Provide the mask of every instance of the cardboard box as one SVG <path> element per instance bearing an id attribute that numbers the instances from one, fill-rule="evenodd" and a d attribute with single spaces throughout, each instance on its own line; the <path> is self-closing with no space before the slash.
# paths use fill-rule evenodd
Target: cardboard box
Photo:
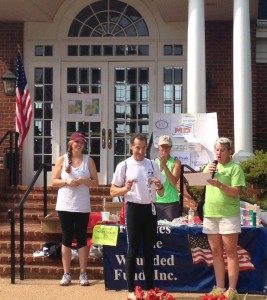
<path id="1" fill-rule="evenodd" d="M 103 204 L 103 211 L 109 211 L 111 215 L 114 214 L 112 215 L 116 215 L 118 216 L 120 214 L 122 206 L 123 206 L 123 202 L 106 202 L 104 203 Z"/>
<path id="2" fill-rule="evenodd" d="M 47 215 L 49 216 L 40 218 L 41 222 L 41 228 L 43 233 L 62 233 L 59 218 L 56 216 L 51 216 Z"/>

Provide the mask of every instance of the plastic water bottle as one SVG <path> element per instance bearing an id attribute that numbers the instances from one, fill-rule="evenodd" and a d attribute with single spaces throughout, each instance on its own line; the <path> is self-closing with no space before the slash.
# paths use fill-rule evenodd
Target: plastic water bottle
<path id="1" fill-rule="evenodd" d="M 188 212 L 188 224 L 189 226 L 193 226 L 194 224 L 194 213 L 195 215 L 194 209 L 190 207 L 189 211 Z"/>

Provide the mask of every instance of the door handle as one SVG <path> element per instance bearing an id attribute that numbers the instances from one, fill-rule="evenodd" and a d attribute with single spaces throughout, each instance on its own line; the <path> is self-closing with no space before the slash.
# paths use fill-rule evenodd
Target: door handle
<path id="1" fill-rule="evenodd" d="M 106 131 L 103 127 L 102 132 L 102 139 L 101 137 L 102 141 L 102 148 L 105 149 L 106 147 Z"/>
<path id="2" fill-rule="evenodd" d="M 108 148 L 111 149 L 112 147 L 112 131 L 110 128 L 108 131 Z"/>

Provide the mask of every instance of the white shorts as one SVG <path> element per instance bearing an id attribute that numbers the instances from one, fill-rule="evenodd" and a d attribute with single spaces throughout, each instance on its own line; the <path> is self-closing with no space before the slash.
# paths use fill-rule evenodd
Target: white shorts
<path id="1" fill-rule="evenodd" d="M 238 217 L 217 218 L 204 218 L 203 223 L 203 233 L 208 234 L 225 234 L 240 233 L 241 231 L 241 221 L 240 216 L 236 216 Z"/>

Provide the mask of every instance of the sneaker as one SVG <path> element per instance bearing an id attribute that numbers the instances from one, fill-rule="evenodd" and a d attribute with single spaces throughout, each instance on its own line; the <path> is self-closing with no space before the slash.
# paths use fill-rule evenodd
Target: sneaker
<path id="1" fill-rule="evenodd" d="M 85 273 L 81 273 L 79 277 L 80 285 L 83 286 L 89 286 L 89 282 L 87 276 L 87 274 Z"/>
<path id="2" fill-rule="evenodd" d="M 217 297 L 221 296 L 225 291 L 225 289 L 219 288 L 215 286 L 214 286 L 212 290 L 208 295 L 213 295 L 211 296 Z"/>
<path id="3" fill-rule="evenodd" d="M 89 252 L 89 256 L 94 257 L 103 257 L 103 247 L 99 245 L 91 245 Z"/>
<path id="4" fill-rule="evenodd" d="M 130 292 L 128 295 L 127 300 L 136 300 L 137 299 L 134 292 Z"/>
<path id="5" fill-rule="evenodd" d="M 238 294 L 236 290 L 229 288 L 231 289 L 229 289 L 224 293 L 225 299 L 230 300 L 237 300 L 239 299 Z"/>
<path id="6" fill-rule="evenodd" d="M 60 282 L 60 285 L 63 286 L 67 286 L 71 284 L 71 275 L 68 273 L 64 273 L 64 274 Z"/>

